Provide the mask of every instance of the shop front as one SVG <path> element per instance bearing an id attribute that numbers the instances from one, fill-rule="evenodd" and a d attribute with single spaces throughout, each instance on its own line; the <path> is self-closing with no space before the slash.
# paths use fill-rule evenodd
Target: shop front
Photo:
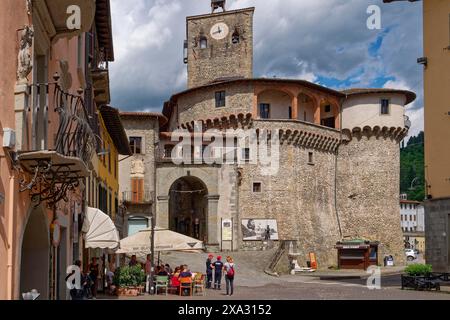
<path id="1" fill-rule="evenodd" d="M 358 269 L 367 270 L 371 266 L 378 266 L 378 249 L 379 243 L 362 240 L 352 240 L 350 241 L 346 241 L 338 242 L 335 247 L 338 251 L 338 269 Z"/>

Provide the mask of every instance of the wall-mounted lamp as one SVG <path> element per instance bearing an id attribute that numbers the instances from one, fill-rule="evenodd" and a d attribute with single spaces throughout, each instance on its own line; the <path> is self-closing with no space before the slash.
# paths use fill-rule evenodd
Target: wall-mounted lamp
<path id="1" fill-rule="evenodd" d="M 424 65 L 426 67 L 428 63 L 428 61 L 427 57 L 422 57 L 417 59 L 417 63 L 420 64 Z"/>

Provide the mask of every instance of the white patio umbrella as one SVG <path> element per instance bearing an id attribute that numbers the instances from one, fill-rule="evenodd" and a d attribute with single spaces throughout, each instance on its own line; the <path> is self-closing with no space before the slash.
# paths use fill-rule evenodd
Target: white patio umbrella
<path id="1" fill-rule="evenodd" d="M 167 229 L 156 227 L 155 230 L 155 235 L 154 248 L 155 252 L 168 251 L 198 251 L 204 248 L 202 241 L 175 232 Z M 146 254 L 151 254 L 151 228 L 142 230 L 135 234 L 124 239 L 120 240 L 120 249 L 115 252 L 118 254 L 123 253 L 129 255 L 137 255 L 139 258 L 143 258 Z"/>

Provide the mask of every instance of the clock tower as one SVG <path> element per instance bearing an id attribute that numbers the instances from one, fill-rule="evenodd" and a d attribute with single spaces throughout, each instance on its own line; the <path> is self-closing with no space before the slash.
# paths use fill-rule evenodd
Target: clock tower
<path id="1" fill-rule="evenodd" d="M 225 11 L 225 1 L 221 0 L 212 0 L 212 13 L 210 14 L 187 17 L 187 39 L 184 46 L 184 61 L 187 65 L 188 69 L 188 88 L 198 87 L 215 81 L 228 79 L 243 78 L 252 78 L 253 74 L 253 23 L 254 7 L 230 11 Z M 214 12 L 219 8 L 223 8 L 221 12 Z"/>

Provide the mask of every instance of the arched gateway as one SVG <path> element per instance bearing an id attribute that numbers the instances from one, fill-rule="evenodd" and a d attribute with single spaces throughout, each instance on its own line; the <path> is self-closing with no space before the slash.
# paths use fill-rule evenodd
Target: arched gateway
<path id="1" fill-rule="evenodd" d="M 220 219 L 218 215 L 219 195 L 219 168 L 213 167 L 175 166 L 171 164 L 164 164 L 159 167 L 157 171 L 157 200 L 156 207 L 157 225 L 198 239 L 210 246 L 219 244 L 220 240 Z"/>
<path id="2" fill-rule="evenodd" d="M 172 230 L 203 241 L 207 241 L 208 194 L 208 190 L 203 181 L 198 178 L 191 176 L 188 176 L 177 179 L 172 185 L 169 194 L 169 228 Z"/>

